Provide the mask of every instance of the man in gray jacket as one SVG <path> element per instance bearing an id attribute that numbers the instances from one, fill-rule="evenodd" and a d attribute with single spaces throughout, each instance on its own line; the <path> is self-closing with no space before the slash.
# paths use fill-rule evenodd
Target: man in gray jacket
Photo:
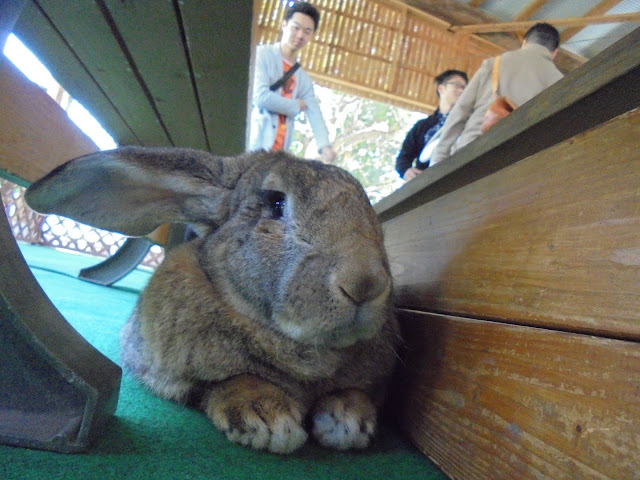
<path id="1" fill-rule="evenodd" d="M 521 48 L 514 51 L 506 52 L 501 56 L 497 94 L 508 97 L 516 106 L 520 106 L 563 77 L 553 62 L 559 45 L 559 33 L 554 27 L 546 23 L 538 23 L 529 29 L 525 35 Z M 485 60 L 453 107 L 442 129 L 440 142 L 431 158 L 431 166 L 447 158 L 476 138 L 481 135 L 481 125 L 485 114 L 494 99 L 491 78 L 495 57 Z"/>
<path id="2" fill-rule="evenodd" d="M 280 79 L 296 62 L 298 54 L 308 43 L 317 29 L 319 21 L 319 12 L 307 2 L 298 2 L 289 7 L 282 22 L 282 34 L 281 41 L 275 44 L 258 46 L 256 51 L 250 131 L 249 150 L 289 150 L 292 141 L 295 117 L 301 112 L 305 112 L 310 123 L 322 160 L 330 164 L 335 159 L 336 155 L 330 143 L 327 129 L 315 95 L 312 80 L 302 68 L 298 68 L 292 76 L 280 87 L 273 91 L 269 87 Z"/>

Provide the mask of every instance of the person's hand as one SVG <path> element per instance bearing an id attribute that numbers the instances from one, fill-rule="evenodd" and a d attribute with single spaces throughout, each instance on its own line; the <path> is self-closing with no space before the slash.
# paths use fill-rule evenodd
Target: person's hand
<path id="1" fill-rule="evenodd" d="M 336 154 L 331 145 L 326 145 L 328 146 L 323 147 L 320 152 L 320 159 L 325 163 L 333 163 L 337 155 Z"/>
<path id="2" fill-rule="evenodd" d="M 306 103 L 305 101 L 301 99 L 297 99 L 298 104 L 299 102 L 300 111 L 305 111 L 307 107 Z"/>
<path id="3" fill-rule="evenodd" d="M 407 182 L 411 180 L 423 172 L 422 171 L 416 168 L 409 168 L 405 173 L 403 177 L 403 181 Z"/>

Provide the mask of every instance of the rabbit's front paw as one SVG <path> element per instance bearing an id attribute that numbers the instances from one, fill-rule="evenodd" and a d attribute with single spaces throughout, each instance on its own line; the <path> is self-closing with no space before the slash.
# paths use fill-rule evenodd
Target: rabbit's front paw
<path id="1" fill-rule="evenodd" d="M 312 415 L 313 427 L 313 435 L 321 445 L 342 450 L 353 448 L 364 448 L 368 446 L 375 432 L 377 419 L 376 410 L 369 397 L 359 390 L 346 390 L 323 398 L 316 406 Z"/>
<path id="2" fill-rule="evenodd" d="M 275 453 L 290 453 L 303 445 L 308 437 L 302 426 L 303 415 L 297 403 L 279 388 L 259 378 L 249 375 L 240 375 L 216 385 L 205 401 L 205 412 L 217 428 L 224 432 L 229 440 L 257 449 L 265 449 Z"/>

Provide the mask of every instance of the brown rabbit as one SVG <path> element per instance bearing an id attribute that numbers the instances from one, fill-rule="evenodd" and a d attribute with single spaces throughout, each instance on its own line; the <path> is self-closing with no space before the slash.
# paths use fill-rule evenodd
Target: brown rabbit
<path id="1" fill-rule="evenodd" d="M 371 442 L 400 339 L 392 301 L 392 283 L 380 225 L 362 187 L 350 174 L 336 167 L 293 157 L 286 153 L 257 152 L 226 159 L 192 149 L 128 147 L 85 156 L 62 165 L 27 189 L 26 200 L 36 211 L 63 215 L 94 226 L 134 236 L 147 234 L 162 223 L 183 222 L 196 226 L 199 237 L 170 251 L 141 295 L 137 307 L 122 330 L 122 365 L 159 396 L 199 407 L 231 441 L 279 453 L 293 452 L 307 441 L 307 427 L 320 444 L 338 449 L 363 448 Z"/>

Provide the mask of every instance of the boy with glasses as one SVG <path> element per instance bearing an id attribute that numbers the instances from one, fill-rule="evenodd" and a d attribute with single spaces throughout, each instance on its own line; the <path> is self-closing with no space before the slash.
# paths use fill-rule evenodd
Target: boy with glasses
<path id="1" fill-rule="evenodd" d="M 406 182 L 414 178 L 429 166 L 431 155 L 437 143 L 441 129 L 450 111 L 467 84 L 468 79 L 466 73 L 458 70 L 447 70 L 437 76 L 434 80 L 439 101 L 438 107 L 432 115 L 417 122 L 407 134 L 396 162 L 396 170 L 400 176 Z"/>

